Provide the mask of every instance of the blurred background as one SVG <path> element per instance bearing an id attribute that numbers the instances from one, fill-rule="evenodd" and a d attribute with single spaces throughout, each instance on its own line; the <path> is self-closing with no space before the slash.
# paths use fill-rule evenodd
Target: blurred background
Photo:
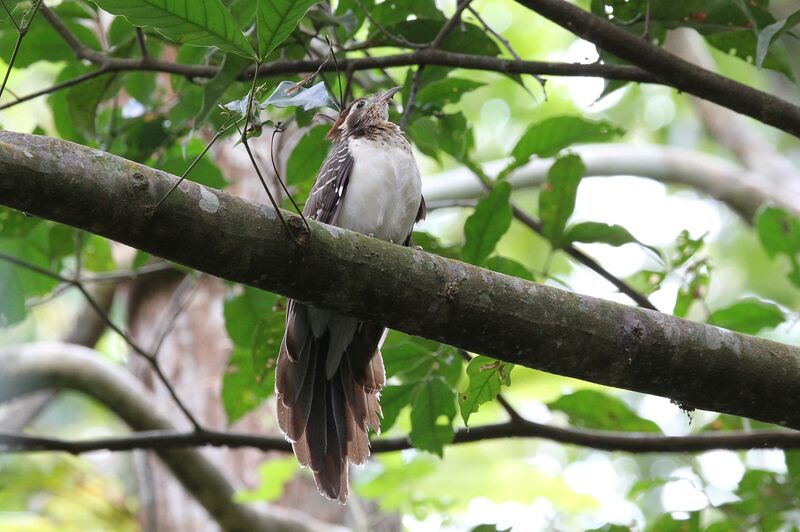
<path id="1" fill-rule="evenodd" d="M 792 259 L 769 251 L 757 224 L 767 202 L 792 215 L 800 212 L 800 142 L 785 133 L 660 85 L 610 83 L 598 78 L 547 76 L 544 86 L 531 76 L 512 77 L 473 70 L 448 70 L 447 76 L 473 81 L 477 86 L 442 107 L 444 113 L 464 115 L 474 137 L 468 157 L 492 176 L 505 166 L 516 144 L 530 126 L 561 115 L 606 122 L 624 130 L 612 143 L 574 145 L 587 168 L 570 222 L 600 222 L 625 227 L 635 240 L 621 245 L 576 242 L 575 246 L 645 295 L 660 311 L 706 322 L 745 301 L 756 317 L 734 316 L 732 327 L 784 343 L 797 344 L 800 290 L 791 277 Z M 786 453 L 777 450 L 715 451 L 693 454 L 640 454 L 604 452 L 532 438 L 444 446 L 443 455 L 417 449 L 381 454 L 351 471 L 353 495 L 347 508 L 322 500 L 292 456 L 253 450 L 203 449 L 236 488 L 238 501 L 298 508 L 318 518 L 362 530 L 503 530 L 792 530 L 800 527 L 797 492 L 800 481 L 790 473 Z M 77 236 L 45 221 L 11 234 L 23 225 L 9 209 L 0 209 L 0 252 L 27 257 L 38 241 L 67 246 L 56 265 L 67 273 L 80 264 L 94 296 L 139 344 L 157 350 L 162 366 L 189 409 L 211 428 L 277 434 L 270 384 L 254 385 L 248 361 L 259 310 L 281 309 L 280 299 L 174 267 L 90 234 Z M 215 524 L 148 452 L 97 452 L 76 456 L 60 453 L 0 454 L 0 530 L 214 530 Z M 115 131 L 107 139 L 69 130 L 77 125 L 66 110 L 79 95 L 61 92 L 0 110 L 1 128 L 71 139 L 135 159 L 134 150 L 149 150 L 142 160 L 178 175 L 211 137 L 220 120 L 213 109 L 206 125 L 190 131 L 173 129 L 199 93 L 190 82 L 175 76 L 136 73 L 97 102 L 97 131 Z M 668 400 L 515 367 L 501 393 L 524 418 L 551 425 L 681 435 L 717 430 L 751 430 L 765 425 L 703 411 L 686 412 Z M 410 129 L 430 211 L 414 240 L 428 250 L 456 255 L 464 242 L 464 223 L 485 191 L 462 159 L 421 146 L 412 118 Z M 129 429 L 105 406 L 77 392 L 44 392 L 0 407 L 0 430 L 78 439 L 124 434 Z M 470 6 L 525 60 L 592 63 L 601 59 L 595 47 L 510 0 L 475 0 Z M 496 247 L 495 254 L 514 261 L 538 282 L 627 304 L 632 301 L 612 285 L 515 219 Z M 694 31 L 666 25 L 665 47 L 686 59 L 797 103 L 797 41 L 790 33 L 782 40 L 786 69 L 756 68 L 754 59 L 711 45 Z M 91 315 L 81 294 L 53 281 L 26 298 L 24 317 L 0 329 L 0 346 L 74 338 L 90 329 Z M 243 196 L 267 202 L 236 134 L 221 140 L 190 177 Z M 252 141 L 264 171 L 275 182 L 268 155 L 274 149 L 279 168 L 291 177 L 298 167 L 291 152 L 315 130 L 310 115 L 296 119 L 294 109 L 267 108 L 261 118 L 288 123 L 281 135 L 264 134 Z M 150 390 L 153 404 L 180 428 L 189 428 L 147 366 L 118 334 L 100 325 L 90 343 L 107 362 L 128 367 Z M 74 61 L 51 58 L 37 50 L 36 35 L 23 45 L 31 56 L 12 69 L 5 101 L 40 90 L 81 71 Z M 112 49 L 131 28 L 87 2 L 45 2 L 67 18 L 73 9 L 85 10 L 71 22 L 98 36 L 100 49 Z M 513 203 L 529 215 L 539 216 L 539 196 L 551 159 L 534 159 L 511 173 Z M 176 48 L 148 39 L 160 57 L 189 62 L 213 61 L 199 48 Z M 505 420 L 503 406 L 492 400 L 468 418 L 472 426 Z M 0 271 L 0 286 L 7 295 L 15 284 L 43 282 L 6 264 Z M 799 1 L 758 1 L 779 22 L 800 9 Z M 412 428 L 407 405 L 382 437 L 407 435 Z M 6 61 L 16 30 L 0 17 L 0 51 Z M 404 102 L 414 73 L 407 67 L 388 68 L 386 75 L 403 85 Z M 220 103 L 241 99 L 250 87 L 243 82 L 227 88 Z M 394 334 L 388 338 L 385 359 L 413 340 Z M 332 1 L 333 15 L 359 9 L 359 2 Z M 462 391 L 469 385 L 460 363 L 451 387 Z M 368 20 L 348 38 L 357 43 L 373 31 Z M 456 1 L 436 0 L 435 8 L 450 17 Z M 311 180 L 291 183 L 302 201 Z M 152 150 L 140 144 L 159 134 L 164 142 Z M 393 47 L 375 47 L 375 56 L 397 52 Z M 448 419 L 456 429 L 466 426 L 461 415 Z M 474 14 L 465 11 L 465 22 L 480 25 Z"/>

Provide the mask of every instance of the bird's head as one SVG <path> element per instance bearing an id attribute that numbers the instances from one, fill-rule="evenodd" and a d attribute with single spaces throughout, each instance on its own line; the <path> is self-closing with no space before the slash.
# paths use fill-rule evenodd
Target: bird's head
<path id="1" fill-rule="evenodd" d="M 388 119 L 388 111 L 389 103 L 393 95 L 399 91 L 401 87 L 395 87 L 385 92 L 375 94 L 355 100 L 342 111 L 328 134 L 329 139 L 336 141 L 346 136 L 356 134 L 370 127 L 384 124 Z"/>

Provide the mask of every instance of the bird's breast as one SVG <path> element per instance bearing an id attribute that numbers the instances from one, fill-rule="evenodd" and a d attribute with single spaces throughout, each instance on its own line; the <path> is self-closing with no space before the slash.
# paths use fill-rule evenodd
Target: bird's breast
<path id="1" fill-rule="evenodd" d="M 418 167 L 408 144 L 404 138 L 392 135 L 369 138 L 350 139 L 349 148 L 354 161 L 340 213 L 336 225 L 397 243 L 403 243 L 414 223 L 421 198 L 421 182 Z"/>

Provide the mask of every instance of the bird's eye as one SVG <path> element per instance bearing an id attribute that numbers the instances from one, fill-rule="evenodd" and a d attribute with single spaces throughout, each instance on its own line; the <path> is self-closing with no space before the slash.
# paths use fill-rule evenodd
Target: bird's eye
<path id="1" fill-rule="evenodd" d="M 359 109 L 364 107 L 365 103 L 366 102 L 362 100 L 357 103 L 356 107 L 359 108 Z"/>

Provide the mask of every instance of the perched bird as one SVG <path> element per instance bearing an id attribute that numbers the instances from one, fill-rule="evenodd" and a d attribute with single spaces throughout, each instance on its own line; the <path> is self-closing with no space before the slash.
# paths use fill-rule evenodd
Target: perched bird
<path id="1" fill-rule="evenodd" d="M 368 429 L 380 430 L 378 395 L 386 380 L 380 349 L 385 330 L 383 325 L 330 312 L 290 299 L 287 308 L 286 326 L 276 368 L 276 391 L 279 426 L 291 442 L 298 461 L 312 470 L 318 488 L 322 494 L 345 503 L 348 495 L 348 462 L 361 465 L 369 455 Z M 384 93 L 356 100 L 342 111 L 328 134 L 332 145 L 311 190 L 303 211 L 308 218 L 408 246 L 413 225 L 425 216 L 425 205 L 421 193 L 420 174 L 409 144 L 399 127 L 387 119 L 390 99 L 400 88 L 396 87 Z"/>

